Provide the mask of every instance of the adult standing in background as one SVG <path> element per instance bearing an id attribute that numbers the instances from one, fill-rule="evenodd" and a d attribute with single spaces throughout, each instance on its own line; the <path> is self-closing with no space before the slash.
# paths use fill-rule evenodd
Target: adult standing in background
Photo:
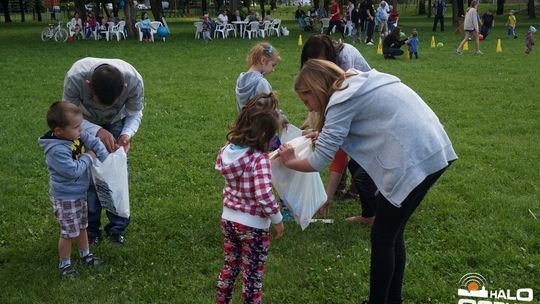
<path id="1" fill-rule="evenodd" d="M 345 40 L 344 34 L 344 30 L 341 19 L 339 3 L 335 0 L 331 0 L 331 10 L 330 21 L 329 26 L 327 30 L 326 35 L 330 35 L 331 31 L 335 25 L 337 31 L 341 34 L 343 40 Z"/>
<path id="2" fill-rule="evenodd" d="M 144 100 L 144 86 L 142 77 L 132 65 L 120 59 L 107 59 L 87 57 L 75 62 L 65 76 L 64 85 L 63 99 L 74 104 L 80 108 L 83 114 L 83 119 L 82 127 L 101 140 L 109 152 L 115 151 L 118 147 L 123 147 L 128 154 L 132 138 L 139 128 L 143 116 Z M 88 238 L 90 244 L 97 244 L 101 238 L 100 221 L 102 208 L 93 183 L 91 183 L 88 192 Z M 109 222 L 103 229 L 113 243 L 123 244 L 125 240 L 125 230 L 130 223 L 130 219 L 121 217 L 110 212 L 106 211 Z"/>
<path id="3" fill-rule="evenodd" d="M 435 0 L 432 10 L 434 15 L 433 32 L 436 32 L 437 24 L 439 21 L 440 23 L 440 28 L 441 32 L 444 32 L 444 16 L 446 9 L 446 7 L 445 0 Z"/>

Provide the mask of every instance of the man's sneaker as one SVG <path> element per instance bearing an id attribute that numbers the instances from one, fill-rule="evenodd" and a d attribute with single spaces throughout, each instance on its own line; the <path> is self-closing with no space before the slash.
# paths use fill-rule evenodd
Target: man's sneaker
<path id="1" fill-rule="evenodd" d="M 104 261 L 98 257 L 96 257 L 91 253 L 89 253 L 89 254 L 81 258 L 81 262 L 86 265 L 92 267 L 98 267 L 104 263 Z"/>
<path id="2" fill-rule="evenodd" d="M 73 268 L 74 267 L 70 264 L 67 265 L 59 269 L 61 277 L 64 278 L 74 278 L 79 276 L 79 272 Z"/>
<path id="3" fill-rule="evenodd" d="M 117 245 L 123 245 L 125 241 L 125 237 L 123 235 L 119 234 L 112 234 L 108 236 L 111 242 Z"/>
<path id="4" fill-rule="evenodd" d="M 484 53 L 479 50 L 474 53 L 477 55 L 484 55 L 482 54 Z"/>
<path id="5" fill-rule="evenodd" d="M 374 43 L 370 41 L 371 42 L 369 42 L 366 44 L 370 46 L 374 45 Z"/>

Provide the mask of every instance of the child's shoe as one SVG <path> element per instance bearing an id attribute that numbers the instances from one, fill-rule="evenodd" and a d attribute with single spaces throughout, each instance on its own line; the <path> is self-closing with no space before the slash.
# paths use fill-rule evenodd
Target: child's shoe
<path id="1" fill-rule="evenodd" d="M 61 277 L 62 278 L 74 278 L 79 276 L 80 275 L 78 271 L 74 269 L 72 265 L 70 264 L 67 265 L 59 269 Z"/>
<path id="2" fill-rule="evenodd" d="M 461 55 L 462 54 L 461 50 L 457 49 L 455 53 L 457 54 L 455 55 Z"/>
<path id="3" fill-rule="evenodd" d="M 483 55 L 483 52 L 479 50 L 474 53 L 477 55 Z"/>
<path id="4" fill-rule="evenodd" d="M 98 257 L 96 257 L 91 253 L 89 253 L 89 254 L 81 258 L 81 262 L 86 265 L 92 267 L 97 267 L 101 266 L 104 262 L 103 260 Z"/>

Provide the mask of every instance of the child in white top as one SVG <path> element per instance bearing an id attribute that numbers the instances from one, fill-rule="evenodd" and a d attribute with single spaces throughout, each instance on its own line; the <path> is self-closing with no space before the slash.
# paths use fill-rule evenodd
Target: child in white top
<path id="1" fill-rule="evenodd" d="M 268 154 L 269 143 L 279 128 L 279 118 L 276 108 L 277 101 L 273 93 L 262 93 L 251 98 L 241 110 L 239 115 L 227 135 L 227 144 L 219 151 L 214 168 L 224 176 L 225 184 L 223 191 L 223 209 L 221 221 L 221 227 L 224 238 L 224 264 L 220 271 L 218 278 L 216 303 L 231 303 L 236 277 L 242 272 L 243 285 L 242 292 L 243 303 L 262 303 L 262 281 L 270 243 L 269 228 L 272 223 L 275 231 L 274 239 L 278 239 L 282 236 L 284 228 L 279 206 L 272 191 L 270 162 Z"/>

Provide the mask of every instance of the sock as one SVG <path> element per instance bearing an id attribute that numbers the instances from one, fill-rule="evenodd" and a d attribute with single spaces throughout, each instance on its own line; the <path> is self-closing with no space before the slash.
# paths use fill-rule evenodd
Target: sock
<path id="1" fill-rule="evenodd" d="M 71 264 L 71 262 L 70 258 L 60 258 L 59 261 L 59 268 L 61 269 L 66 266 Z"/>
<path id="2" fill-rule="evenodd" d="M 88 246 L 87 248 L 79 249 L 79 254 L 81 258 L 82 258 L 88 255 L 89 253 L 90 255 L 90 250 Z"/>

